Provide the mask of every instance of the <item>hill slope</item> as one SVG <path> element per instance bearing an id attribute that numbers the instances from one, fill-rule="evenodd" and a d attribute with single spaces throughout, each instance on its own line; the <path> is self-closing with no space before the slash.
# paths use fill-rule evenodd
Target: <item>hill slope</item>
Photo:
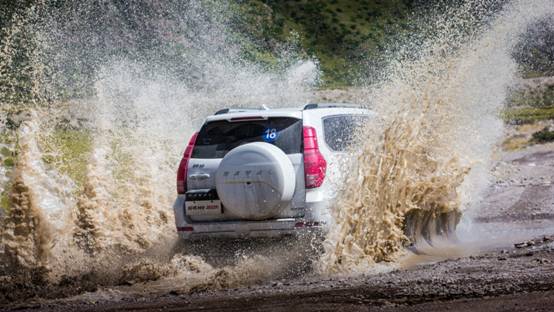
<path id="1" fill-rule="evenodd" d="M 284 41 L 297 40 L 305 52 L 319 60 L 324 74 L 324 81 L 329 85 L 349 85 L 359 74 L 355 66 L 385 48 L 387 40 L 408 30 L 408 17 L 417 6 L 413 0 L 393 0 L 389 1 L 369 0 L 356 1 L 350 0 L 320 0 L 310 1 L 304 0 L 290 1 L 268 0 L 248 0 L 241 3 L 242 16 L 250 19 L 250 25 L 255 27 L 244 27 L 245 32 L 250 34 L 262 47 L 270 49 L 275 45 L 275 41 Z M 299 34 L 297 38 L 290 34 Z"/>

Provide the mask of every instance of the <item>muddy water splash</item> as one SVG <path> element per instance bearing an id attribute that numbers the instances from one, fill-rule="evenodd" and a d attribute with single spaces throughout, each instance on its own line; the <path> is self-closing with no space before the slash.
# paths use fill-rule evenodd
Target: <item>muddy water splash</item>
<path id="1" fill-rule="evenodd" d="M 101 9 L 88 2 L 47 10 L 38 6 L 29 12 L 34 24 L 29 25 L 37 48 L 32 58 L 45 70 L 30 74 L 39 98 L 51 97 L 64 105 L 33 106 L 32 118 L 21 128 L 21 139 L 28 147 L 18 159 L 12 201 L 14 209 L 8 217 L 3 242 L 7 255 L 20 265 L 41 269 L 42 276 L 52 284 L 106 286 L 160 280 L 160 288 L 179 285 L 185 290 L 229 287 L 258 282 L 276 276 L 289 267 L 290 259 L 282 256 L 252 256 L 239 258 L 234 265 L 216 268 L 195 257 L 173 256 L 171 249 L 176 238 L 170 209 L 174 195 L 174 170 L 188 137 L 205 116 L 224 106 L 265 104 L 273 107 L 307 102 L 311 96 L 310 91 L 318 82 L 317 63 L 299 58 L 282 58 L 282 69 L 273 71 L 241 58 L 240 45 L 234 44 L 226 30 L 226 8 L 190 0 L 182 12 L 153 5 L 147 12 L 173 17 L 167 21 L 149 20 L 141 33 L 161 36 L 150 42 L 117 22 L 125 20 L 116 4 L 107 2 Z M 383 120 L 381 125 L 368 125 L 364 133 L 366 143 L 354 165 L 356 174 L 349 180 L 335 212 L 336 223 L 326 242 L 326 253 L 319 263 L 323 272 L 350 271 L 378 261 L 392 261 L 407 239 L 402 224 L 409 211 L 420 212 L 426 216 L 471 208 L 483 183 L 492 146 L 500 134 L 501 126 L 495 115 L 514 76 L 515 66 L 509 55 L 512 42 L 527 24 L 550 10 L 552 1 L 536 1 L 531 5 L 518 1 L 484 31 L 478 27 L 471 34 L 462 34 L 447 26 L 468 20 L 467 11 L 476 8 L 470 4 L 443 17 L 437 16 L 436 26 L 442 30 L 423 47 L 406 47 L 407 51 L 419 51 L 416 62 L 402 59 L 392 63 L 389 73 L 380 85 L 365 89 Z M 74 146 L 66 142 L 48 147 L 71 130 L 86 144 Z M 86 158 L 83 164 L 66 171 L 63 163 L 81 161 L 71 153 L 75 151 Z M 170 52 L 162 42 L 175 42 L 177 49 Z M 161 46 L 143 53 L 136 46 Z M 14 228 L 22 228 L 21 236 L 11 235 Z M 294 255 L 303 255 L 298 248 Z"/>
<path id="2" fill-rule="evenodd" d="M 10 212 L 4 221 L 4 225 L 2 241 L 4 245 L 4 252 L 12 268 L 25 270 L 34 269 L 42 269 L 46 267 L 50 250 L 51 230 L 38 204 L 37 195 L 32 188 L 33 183 L 32 178 L 27 174 L 33 160 L 33 154 L 36 144 L 32 137 L 36 124 L 28 121 L 23 123 L 18 134 L 21 139 L 18 143 L 20 152 L 17 165 L 14 171 L 13 183 L 9 196 Z"/>
<path id="3" fill-rule="evenodd" d="M 419 56 L 417 61 L 401 59 L 392 65 L 386 82 L 373 89 L 372 100 L 384 120 L 376 126 L 369 126 L 363 130 L 364 143 L 362 150 L 353 162 L 354 174 L 348 178 L 334 209 L 335 223 L 325 242 L 325 253 L 319 265 L 322 272 L 342 272 L 365 271 L 376 262 L 396 260 L 408 243 L 432 244 L 433 236 L 452 234 L 463 210 L 478 214 L 474 207 L 488 181 L 489 165 L 494 147 L 502 133 L 502 125 L 497 116 L 504 103 L 508 89 L 515 81 L 517 68 L 510 54 L 521 33 L 532 22 L 554 13 L 553 1 L 514 1 L 489 25 L 466 27 L 476 12 L 485 9 L 477 3 L 468 2 L 459 9 L 450 11 L 433 22 L 435 32 L 426 45 L 405 47 Z"/>
<path id="4" fill-rule="evenodd" d="M 12 183 L 9 209 L 2 235 L 3 255 L 12 262 L 8 267 L 0 266 L 3 274 L 14 277 L 19 267 L 38 269 L 41 279 L 53 285 L 66 285 L 68 294 L 73 294 L 72 285 L 113 285 L 169 278 L 190 287 L 218 288 L 261 280 L 284 268 L 260 255 L 238 259 L 238 265 L 219 269 L 209 266 L 199 259 L 178 256 L 171 262 L 176 238 L 171 207 L 175 196 L 175 168 L 188 137 L 205 117 L 224 106 L 257 106 L 265 104 L 271 107 L 305 103 L 310 96 L 309 90 L 318 83 L 318 64 L 284 52 L 279 70 L 271 70 L 243 58 L 240 45 L 230 39 L 228 25 L 230 8 L 222 3 L 193 1 L 183 4 L 178 1 L 150 7 L 146 11 L 159 13 L 168 18 L 162 21 L 158 16 L 140 16 L 131 12 L 145 10 L 139 5 L 124 13 L 115 2 L 98 7 L 92 2 L 51 7 L 42 2 L 28 10 L 27 16 L 17 17 L 16 34 L 24 32 L 32 43 L 33 52 L 25 56 L 45 70 L 27 75 L 32 84 L 41 86 L 30 94 L 30 103 L 15 103 L 31 114 L 19 127 L 20 153 Z M 124 18 L 139 19 L 145 28 L 135 31 L 119 32 L 127 26 Z M 101 27 L 96 27 L 95 17 L 104 20 Z M 17 288 L 6 282 L 3 289 L 9 290 Z M 12 77 L 11 85 L 16 85 L 21 77 Z M 3 96 L 11 92 L 3 90 Z"/>

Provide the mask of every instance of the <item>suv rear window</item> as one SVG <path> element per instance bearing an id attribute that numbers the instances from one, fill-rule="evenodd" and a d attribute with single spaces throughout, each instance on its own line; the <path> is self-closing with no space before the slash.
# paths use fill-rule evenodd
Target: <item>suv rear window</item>
<path id="1" fill-rule="evenodd" d="M 230 122 L 225 120 L 208 122 L 200 129 L 192 155 L 193 158 L 202 158 L 207 159 L 222 158 L 231 150 L 241 145 L 253 142 L 266 142 L 277 146 L 287 154 L 301 153 L 302 149 L 302 120 L 300 119 L 285 117 L 277 117 L 264 120 L 256 120 L 236 122 Z"/>
<path id="2" fill-rule="evenodd" d="M 324 135 L 326 144 L 334 151 L 345 151 L 351 144 L 356 137 L 357 130 L 369 120 L 370 116 L 360 115 L 337 115 L 324 118 L 323 121 Z"/>

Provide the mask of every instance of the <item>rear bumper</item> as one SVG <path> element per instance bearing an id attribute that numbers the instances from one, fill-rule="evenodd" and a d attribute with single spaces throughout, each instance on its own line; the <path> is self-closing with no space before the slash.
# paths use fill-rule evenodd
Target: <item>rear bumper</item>
<path id="1" fill-rule="evenodd" d="M 307 211 L 313 212 L 305 215 L 303 218 L 287 218 L 258 221 L 193 221 L 186 217 L 183 209 L 185 197 L 180 195 L 174 203 L 175 220 L 178 234 L 182 238 L 186 240 L 192 240 L 214 238 L 227 238 L 231 239 L 254 238 L 276 238 L 286 236 L 300 236 L 316 234 L 316 235 L 323 234 L 327 231 L 327 219 L 320 213 L 313 213 L 322 211 L 324 206 L 318 201 L 311 205 Z"/>
<path id="2" fill-rule="evenodd" d="M 299 236 L 307 234 L 318 234 L 324 232 L 324 225 L 316 222 L 308 222 L 298 219 L 274 219 L 276 220 L 258 221 L 232 221 L 220 222 L 198 223 L 185 224 L 176 228 L 180 237 L 187 240 L 203 239 L 208 238 L 229 238 L 233 239 L 248 238 L 271 238 L 287 236 Z"/>

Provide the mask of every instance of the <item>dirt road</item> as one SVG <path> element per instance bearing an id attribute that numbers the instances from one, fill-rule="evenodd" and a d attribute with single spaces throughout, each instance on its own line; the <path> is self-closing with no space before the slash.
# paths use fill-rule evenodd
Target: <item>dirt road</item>
<path id="1" fill-rule="evenodd" d="M 542 145 L 503 155 L 494 170 L 496 178 L 480 206 L 482 210 L 471 222 L 461 225 L 460 242 L 441 246 L 420 255 L 407 255 L 394 270 L 384 273 L 326 278 L 311 276 L 295 279 L 269 281 L 243 288 L 182 293 L 176 285 L 175 289 L 163 292 L 149 292 L 146 284 L 143 293 L 126 294 L 124 288 L 106 289 L 72 298 L 53 301 L 36 300 L 6 307 L 6 309 L 65 311 L 139 311 L 153 310 L 176 311 L 288 311 L 292 310 L 311 311 L 500 311 L 551 311 L 554 303 L 554 145 Z"/>

